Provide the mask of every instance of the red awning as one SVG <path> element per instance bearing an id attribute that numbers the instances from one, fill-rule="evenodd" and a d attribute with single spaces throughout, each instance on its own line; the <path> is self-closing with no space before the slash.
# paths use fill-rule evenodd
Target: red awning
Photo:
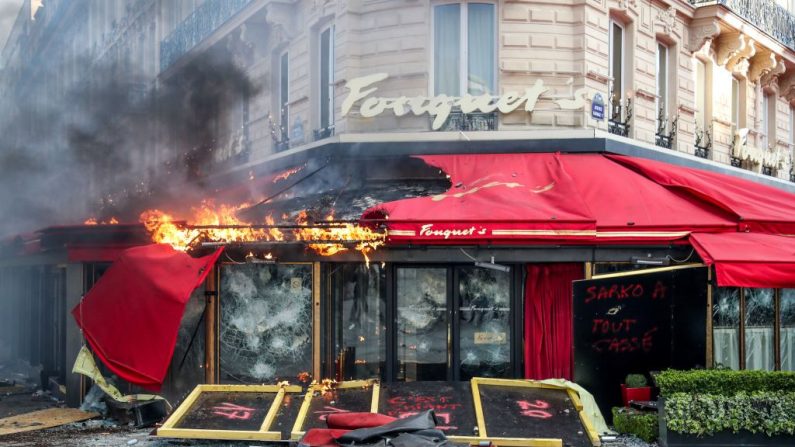
<path id="1" fill-rule="evenodd" d="M 731 233 L 709 234 L 695 233 L 690 236 L 691 243 L 707 265 L 715 265 L 718 286 L 743 287 L 795 288 L 795 237 L 789 237 L 755 233 Z"/>
<path id="2" fill-rule="evenodd" d="M 646 159 L 608 154 L 608 158 L 630 168 L 651 180 L 672 190 L 682 191 L 705 202 L 709 202 L 734 214 L 741 222 L 739 230 L 775 234 L 786 234 L 795 235 L 795 194 L 789 193 L 780 189 L 736 177 L 698 169 L 683 167 Z"/>
<path id="3" fill-rule="evenodd" d="M 525 241 L 538 241 L 554 243 L 611 243 L 669 241 L 686 238 L 691 231 L 737 231 L 736 218 L 728 212 L 682 191 L 673 191 L 600 154 L 490 154 L 421 156 L 424 161 L 443 170 L 450 176 L 452 188 L 444 194 L 389 202 L 369 209 L 362 215 L 365 220 L 387 217 L 390 243 L 415 242 L 437 244 L 486 243 L 515 243 Z"/>
<path id="4" fill-rule="evenodd" d="M 200 258 L 194 258 L 167 245 L 160 244 L 137 247 L 126 250 L 112 265 L 72 311 L 73 315 L 97 357 L 115 373 L 123 379 L 151 390 L 158 390 L 166 374 L 173 352 L 180 323 L 191 292 L 201 284 L 220 254 L 220 249 L 211 255 Z"/>

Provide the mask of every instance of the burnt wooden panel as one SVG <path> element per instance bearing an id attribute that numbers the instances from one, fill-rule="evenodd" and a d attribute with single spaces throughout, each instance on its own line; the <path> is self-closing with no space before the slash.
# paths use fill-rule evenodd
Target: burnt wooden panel
<path id="1" fill-rule="evenodd" d="M 303 426 L 303 432 L 313 428 L 327 428 L 326 421 L 327 416 L 331 414 L 354 412 L 370 412 L 372 403 L 372 397 L 373 389 L 371 385 L 366 388 L 362 387 L 348 388 L 336 388 L 323 392 L 315 391 L 315 394 L 310 404 Z"/>
<path id="2" fill-rule="evenodd" d="M 241 431 L 259 431 L 262 424 L 276 396 L 276 393 L 254 392 L 222 392 L 204 391 L 191 406 L 183 417 L 174 425 L 174 429 L 191 429 Z"/>
<path id="3" fill-rule="evenodd" d="M 410 416 L 426 410 L 432 409 L 437 417 L 438 427 L 448 435 L 467 436 L 475 436 L 477 423 L 475 413 L 470 382 L 406 382 L 397 383 L 382 384 L 379 396 L 379 412 L 393 417 L 402 418 Z"/>

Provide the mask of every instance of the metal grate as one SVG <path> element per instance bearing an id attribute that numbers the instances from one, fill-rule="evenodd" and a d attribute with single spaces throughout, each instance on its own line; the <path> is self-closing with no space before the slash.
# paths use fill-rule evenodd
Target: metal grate
<path id="1" fill-rule="evenodd" d="M 707 6 L 716 4 L 723 5 L 739 16 L 745 19 L 764 32 L 790 48 L 795 50 L 795 16 L 786 9 L 778 4 L 775 0 L 689 0 L 693 6 Z"/>

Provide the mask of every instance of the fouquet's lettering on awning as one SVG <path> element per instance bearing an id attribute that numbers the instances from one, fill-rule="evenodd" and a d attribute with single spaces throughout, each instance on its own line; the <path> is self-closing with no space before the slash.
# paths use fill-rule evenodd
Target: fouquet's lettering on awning
<path id="1" fill-rule="evenodd" d="M 416 115 L 428 114 L 434 117 L 431 129 L 438 130 L 445 123 L 455 107 L 465 114 L 477 112 L 490 113 L 496 110 L 504 114 L 512 113 L 523 104 L 526 112 L 534 111 L 539 100 L 543 99 L 553 101 L 561 110 L 577 110 L 584 107 L 587 100 L 585 88 L 581 88 L 566 95 L 545 95 L 549 90 L 539 78 L 532 87 L 525 88 L 523 93 L 511 91 L 499 96 L 488 94 L 473 96 L 468 94 L 458 97 L 441 94 L 431 97 L 405 97 L 384 97 L 370 96 L 379 88 L 372 85 L 389 78 L 387 73 L 377 73 L 352 79 L 346 83 L 346 87 L 350 92 L 343 102 L 341 108 L 341 116 L 346 116 L 357 101 L 363 100 L 359 108 L 360 115 L 367 118 L 377 116 L 390 108 L 397 117 L 406 115 L 410 112 Z M 569 87 L 573 81 L 569 80 Z"/>

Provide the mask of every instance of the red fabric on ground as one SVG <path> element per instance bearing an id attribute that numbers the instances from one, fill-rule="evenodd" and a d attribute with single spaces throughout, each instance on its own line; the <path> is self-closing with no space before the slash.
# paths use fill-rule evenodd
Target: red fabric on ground
<path id="1" fill-rule="evenodd" d="M 551 378 L 562 378 L 571 380 L 573 368 L 572 362 L 573 326 L 572 281 L 584 278 L 584 265 L 577 263 L 552 263 L 550 264 L 528 264 L 525 288 L 525 316 L 524 321 L 525 343 L 525 378 L 541 380 Z"/>
<path id="2" fill-rule="evenodd" d="M 193 290 L 201 284 L 221 253 L 221 249 L 209 256 L 194 258 L 165 244 L 156 244 L 127 249 L 112 265 L 71 312 L 96 356 L 112 371 L 122 379 L 150 390 L 158 391 L 162 384 L 172 357 L 178 330 L 186 304 Z"/>
<path id="3" fill-rule="evenodd" d="M 328 427 L 332 429 L 345 429 L 350 430 L 364 428 L 377 427 L 395 421 L 396 418 L 376 413 L 351 412 L 353 413 L 341 413 L 328 415 L 326 421 Z"/>
<path id="4" fill-rule="evenodd" d="M 790 237 L 753 233 L 735 233 L 703 234 L 697 233 L 690 236 L 691 243 L 706 264 L 715 266 L 718 286 L 725 287 L 795 288 L 795 237 Z"/>
<path id="5" fill-rule="evenodd" d="M 339 445 L 335 440 L 351 430 L 325 429 L 315 428 L 307 431 L 298 443 L 298 447 L 336 447 Z"/>

